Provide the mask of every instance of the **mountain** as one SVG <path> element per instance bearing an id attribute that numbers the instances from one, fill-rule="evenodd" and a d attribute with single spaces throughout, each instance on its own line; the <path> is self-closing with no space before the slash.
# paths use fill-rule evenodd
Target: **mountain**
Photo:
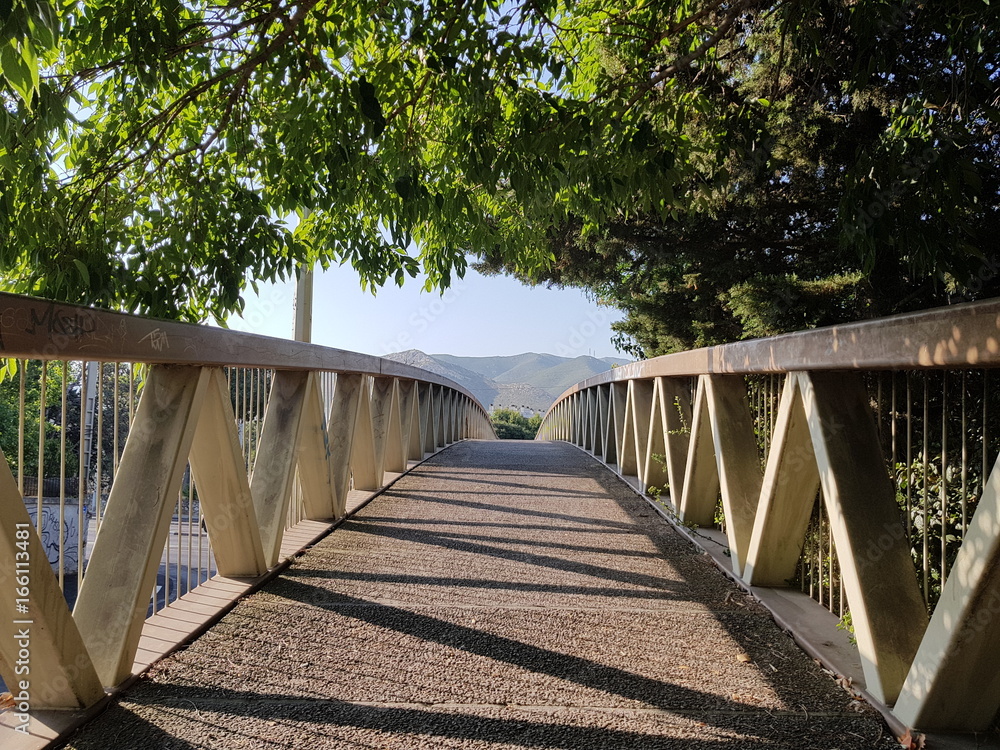
<path id="1" fill-rule="evenodd" d="M 496 376 L 497 382 L 526 382 L 533 383 L 536 376 L 541 373 L 562 365 L 567 362 L 566 358 L 543 354 L 532 354 L 523 359 L 514 367 Z"/>
<path id="2" fill-rule="evenodd" d="M 608 370 L 614 365 L 627 364 L 629 360 L 608 357 L 599 359 L 587 356 L 569 358 L 546 354 L 530 353 L 508 356 L 486 357 L 464 357 L 445 354 L 428 355 L 418 350 L 410 350 L 388 355 L 386 358 L 423 368 L 450 378 L 467 388 L 487 407 L 506 408 L 544 412 L 563 391 L 579 381 Z"/>
<path id="3" fill-rule="evenodd" d="M 424 369 L 447 377 L 463 386 L 473 394 L 481 403 L 488 407 L 494 400 L 499 390 L 497 384 L 477 372 L 438 359 L 421 351 L 412 349 L 401 352 L 385 355 L 385 358 Z"/>
<path id="4" fill-rule="evenodd" d="M 531 353 L 520 354 L 520 355 L 485 357 L 465 357 L 446 354 L 438 354 L 430 355 L 442 362 L 472 370 L 492 379 L 496 379 L 508 372 L 521 368 L 526 368 L 531 372 L 558 364 L 565 359 L 554 355 Z"/>
<path id="5" fill-rule="evenodd" d="M 610 363 L 588 356 L 581 356 L 573 359 L 557 358 L 562 360 L 548 367 L 533 371 L 522 365 L 498 377 L 498 382 L 524 382 L 547 391 L 554 397 L 558 396 L 571 385 L 611 369 Z"/>
<path id="6" fill-rule="evenodd" d="M 588 356 L 570 358 L 547 354 L 527 353 L 519 355 L 500 357 L 465 357 L 437 354 L 431 356 L 440 361 L 480 373 L 500 383 L 523 383 L 537 387 L 556 397 L 571 385 L 608 370 L 614 365 L 626 364 L 631 360 L 609 357 L 600 359 Z"/>

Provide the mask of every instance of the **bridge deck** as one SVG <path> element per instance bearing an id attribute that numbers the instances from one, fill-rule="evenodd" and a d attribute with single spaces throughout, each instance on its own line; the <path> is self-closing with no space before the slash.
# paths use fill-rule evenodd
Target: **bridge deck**
<path id="1" fill-rule="evenodd" d="M 241 603 L 196 643 L 160 663 L 105 714 L 73 737 L 72 748 L 515 748 L 898 748 L 878 714 L 850 697 L 772 623 L 770 616 L 724 577 L 620 481 L 579 450 L 560 443 L 466 442 L 455 445 L 413 471 L 298 560 L 287 572 Z"/>

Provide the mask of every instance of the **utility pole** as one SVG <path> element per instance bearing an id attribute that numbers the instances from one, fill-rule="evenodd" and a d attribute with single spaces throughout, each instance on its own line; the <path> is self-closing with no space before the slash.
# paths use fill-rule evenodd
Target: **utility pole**
<path id="1" fill-rule="evenodd" d="M 303 342 L 311 343 L 313 308 L 314 277 L 313 268 L 301 264 L 297 270 L 297 282 L 293 306 L 294 313 L 293 336 L 294 340 Z M 302 221 L 307 220 L 312 212 L 306 207 L 302 212 Z"/>
<path id="2" fill-rule="evenodd" d="M 314 274 L 312 269 L 302 265 L 298 267 L 297 282 L 293 306 L 294 310 L 294 327 L 293 334 L 294 340 L 309 343 L 311 339 L 313 311 Z"/>

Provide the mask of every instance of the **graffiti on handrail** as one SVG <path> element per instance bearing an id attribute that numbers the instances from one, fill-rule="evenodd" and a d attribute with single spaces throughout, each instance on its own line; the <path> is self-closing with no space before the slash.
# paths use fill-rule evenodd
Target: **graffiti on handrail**
<path id="1" fill-rule="evenodd" d="M 156 328 L 140 339 L 140 343 L 148 341 L 153 350 L 158 351 L 165 349 L 169 349 L 169 343 L 168 334 L 160 328 Z"/>
<path id="2" fill-rule="evenodd" d="M 30 309 L 30 326 L 23 329 L 26 333 L 35 334 L 39 327 L 50 334 L 79 338 L 84 335 L 95 333 L 97 326 L 96 321 L 90 316 L 77 312 L 60 311 L 55 304 L 51 304 L 39 317 L 35 309 Z"/>
<path id="3" fill-rule="evenodd" d="M 0 350 L 7 349 L 6 335 L 46 336 L 50 339 L 42 354 L 46 356 L 56 355 L 71 342 L 84 341 L 94 344 L 107 344 L 117 339 L 126 340 L 129 329 L 123 318 L 116 329 L 113 325 L 103 321 L 100 316 L 89 311 L 63 306 L 55 302 L 43 303 L 39 302 L 24 306 L 10 306 L 0 310 Z M 159 351 L 157 344 L 163 345 L 163 338 L 154 331 L 150 334 L 153 347 Z"/>
<path id="4" fill-rule="evenodd" d="M 40 332 L 69 339 L 78 339 L 96 333 L 98 325 L 94 317 L 80 312 L 61 309 L 54 302 L 43 308 L 7 307 L 0 314 L 0 347 L 4 346 L 3 331 L 16 331 L 35 336 Z"/>

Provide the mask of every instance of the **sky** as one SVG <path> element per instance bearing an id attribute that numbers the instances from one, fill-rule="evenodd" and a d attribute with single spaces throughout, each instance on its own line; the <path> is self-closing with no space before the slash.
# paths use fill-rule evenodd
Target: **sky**
<path id="1" fill-rule="evenodd" d="M 315 275 L 313 343 L 380 356 L 413 348 L 429 354 L 450 354 L 460 356 L 494 356 L 536 352 L 568 357 L 584 355 L 626 358 L 612 346 L 610 323 L 623 317 L 618 310 L 597 305 L 580 290 L 528 287 L 510 277 L 486 277 L 470 269 L 444 293 L 422 291 L 423 278 L 407 279 L 402 288 L 391 285 L 379 290 L 376 296 L 362 291 L 357 273 L 348 266 L 337 266 Z M 259 296 L 248 290 L 244 315 L 229 320 L 229 328 L 283 338 L 292 338 L 295 283 L 261 284 Z"/>

